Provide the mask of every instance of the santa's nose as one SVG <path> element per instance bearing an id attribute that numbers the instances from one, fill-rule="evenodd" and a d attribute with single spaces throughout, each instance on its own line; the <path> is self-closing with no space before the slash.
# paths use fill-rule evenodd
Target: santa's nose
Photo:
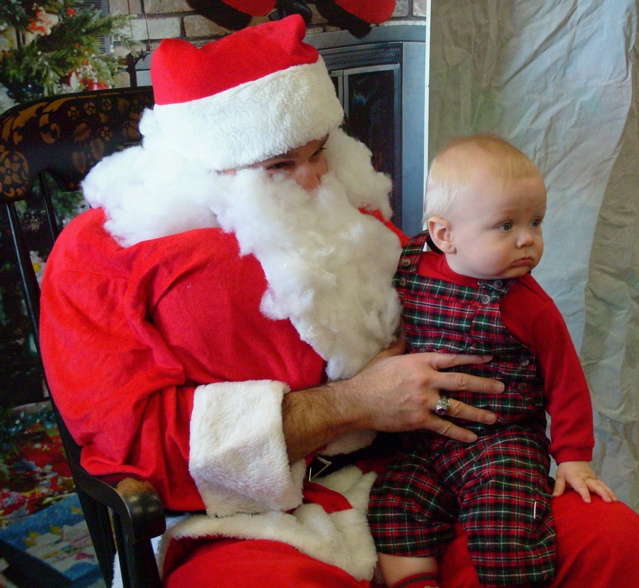
<path id="1" fill-rule="evenodd" d="M 306 164 L 299 165 L 295 173 L 295 181 L 303 188 L 308 191 L 312 191 L 316 189 L 320 186 L 322 176 L 326 173 L 327 169 L 325 162 L 319 162 L 315 163 L 311 162 L 304 163 Z"/>

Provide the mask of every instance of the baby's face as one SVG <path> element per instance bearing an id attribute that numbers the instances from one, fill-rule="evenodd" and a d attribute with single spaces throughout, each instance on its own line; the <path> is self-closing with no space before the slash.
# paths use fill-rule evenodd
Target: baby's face
<path id="1" fill-rule="evenodd" d="M 521 277 L 532 270 L 539 262 L 543 253 L 542 223 L 546 210 L 546 188 L 541 175 L 534 175 L 515 180 L 497 180 L 489 169 L 479 167 L 472 175 L 462 200 L 450 217 L 454 253 L 447 256 L 450 267 L 457 273 L 481 279 L 505 279 Z"/>

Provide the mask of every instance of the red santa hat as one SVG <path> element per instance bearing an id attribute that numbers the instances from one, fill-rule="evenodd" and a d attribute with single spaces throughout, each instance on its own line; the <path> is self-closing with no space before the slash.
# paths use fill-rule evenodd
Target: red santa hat
<path id="1" fill-rule="evenodd" d="M 198 48 L 185 41 L 170 39 L 162 41 L 152 57 L 151 75 L 155 99 L 154 109 L 156 128 L 163 142 L 184 155 L 204 161 L 210 169 L 224 170 L 252 164 L 283 153 L 326 135 L 342 123 L 343 110 L 323 61 L 317 50 L 303 41 L 306 31 L 305 23 L 298 14 L 284 19 L 249 27 Z"/>

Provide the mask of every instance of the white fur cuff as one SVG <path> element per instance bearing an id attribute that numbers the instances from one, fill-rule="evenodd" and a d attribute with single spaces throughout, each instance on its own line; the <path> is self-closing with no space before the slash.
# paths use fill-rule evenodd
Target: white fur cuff
<path id="1" fill-rule="evenodd" d="M 247 381 L 218 383 L 197 387 L 191 423 L 190 470 L 210 516 L 226 516 L 239 513 L 257 513 L 272 510 L 288 510 L 301 504 L 301 481 L 304 470 L 303 462 L 291 472 L 282 427 L 281 405 L 283 395 L 289 390 L 284 383 L 270 381 Z"/>

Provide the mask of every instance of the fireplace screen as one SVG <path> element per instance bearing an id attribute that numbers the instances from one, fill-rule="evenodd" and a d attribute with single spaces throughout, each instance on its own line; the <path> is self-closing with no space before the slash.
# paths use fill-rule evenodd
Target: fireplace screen
<path id="1" fill-rule="evenodd" d="M 401 166 L 401 152 L 396 148 L 400 143 L 399 109 L 393 106 L 398 101 L 399 79 L 399 67 L 395 65 L 358 68 L 333 74 L 338 94 L 344 107 L 346 118 L 345 127 L 349 134 L 364 142 L 373 153 L 373 164 L 376 170 L 385 173 L 394 179 L 398 177 Z M 392 204 L 395 217 L 401 219 L 401 182 L 394 181 Z"/>
<path id="2" fill-rule="evenodd" d="M 334 81 L 335 87 L 345 111 L 347 132 L 367 145 L 372 152 L 375 169 L 389 175 L 393 181 L 392 205 L 394 222 L 410 236 L 421 231 L 424 171 L 425 47 L 423 27 L 377 27 L 364 39 L 357 39 L 343 32 L 308 35 L 307 40 L 318 48 Z"/>
<path id="3" fill-rule="evenodd" d="M 393 180 L 392 206 L 394 213 L 394 221 L 400 224 L 402 211 L 401 174 L 401 149 L 397 149 L 401 143 L 400 124 L 401 110 L 400 106 L 401 72 L 400 66 L 401 46 L 397 44 L 381 47 L 363 48 L 353 51 L 327 50 L 322 53 L 345 111 L 346 121 L 345 127 L 349 134 L 364 142 L 373 153 L 373 164 L 376 170 L 388 174 Z M 367 62 L 375 62 L 374 65 L 356 66 Z"/>

